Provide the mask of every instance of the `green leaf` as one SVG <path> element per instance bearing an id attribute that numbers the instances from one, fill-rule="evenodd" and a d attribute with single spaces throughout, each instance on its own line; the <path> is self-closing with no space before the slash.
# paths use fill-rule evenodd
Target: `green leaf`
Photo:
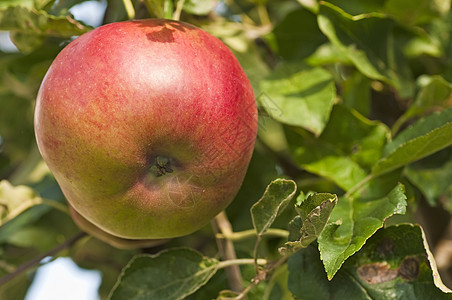
<path id="1" fill-rule="evenodd" d="M 34 7 L 39 10 L 40 9 L 50 9 L 55 2 L 57 0 L 34 0 Z"/>
<path id="2" fill-rule="evenodd" d="M 222 290 L 218 295 L 218 297 L 214 300 L 226 300 L 235 299 L 239 294 L 240 293 L 229 290 Z"/>
<path id="3" fill-rule="evenodd" d="M 330 282 L 325 275 L 318 253 L 314 247 L 309 247 L 298 252 L 291 256 L 288 261 L 289 276 L 288 283 L 289 288 L 295 298 L 308 300 L 329 299 L 343 300 L 356 299 L 411 299 L 415 300 L 434 299 L 452 299 L 452 295 L 444 293 L 439 287 L 445 288 L 440 281 L 434 262 L 429 252 L 427 244 L 421 228 L 416 225 L 400 225 L 381 229 L 367 241 L 363 248 L 349 259 Z"/>
<path id="4" fill-rule="evenodd" d="M 7 180 L 2 180 L 0 183 L 0 226 L 11 220 L 23 212 L 31 207 L 42 203 L 42 199 L 30 188 L 26 186 L 12 186 Z"/>
<path id="5" fill-rule="evenodd" d="M 288 271 L 287 264 L 284 264 L 279 267 L 272 273 L 265 290 L 265 295 L 260 299 L 265 300 L 291 300 L 293 299 L 287 285 L 288 277 L 289 273 Z"/>
<path id="6" fill-rule="evenodd" d="M 4 30 L 29 34 L 41 35 L 59 37 L 70 37 L 80 35 L 92 29 L 92 28 L 81 23 L 75 20 L 70 16 L 55 16 L 47 14 L 46 12 L 41 10 L 29 9 L 25 7 L 9 7 L 5 10 L 0 11 L 0 30 Z"/>
<path id="7" fill-rule="evenodd" d="M 404 173 L 411 183 L 417 187 L 423 194 L 430 205 L 434 206 L 438 205 L 440 196 L 446 195 L 451 188 L 452 178 L 452 149 L 449 147 L 419 161 L 409 165 L 404 169 Z M 445 204 L 449 203 L 451 198 L 449 197 L 444 197 Z"/>
<path id="8" fill-rule="evenodd" d="M 373 235 L 378 229 L 382 227 L 385 219 L 394 214 L 404 214 L 406 206 L 406 198 L 403 185 L 399 184 L 387 194 L 377 198 L 373 197 L 369 197 L 369 192 L 364 191 L 361 196 L 341 198 L 332 213 L 329 222 L 318 238 L 319 248 L 324 265 L 329 279 L 333 277 L 347 258 L 354 254 L 363 246 L 367 239 Z"/>
<path id="9" fill-rule="evenodd" d="M 211 0 L 186 0 L 183 5 L 183 10 L 187 12 L 188 13 L 196 15 L 207 15 L 213 9 L 215 5 L 215 1 Z"/>
<path id="10" fill-rule="evenodd" d="M 365 75 L 372 79 L 380 80 L 395 87 L 403 99 L 412 96 L 414 88 L 412 82 L 412 76 L 407 64 L 402 54 L 395 45 L 393 32 L 395 25 L 394 20 L 378 13 L 371 13 L 355 16 L 351 16 L 339 8 L 327 2 L 321 2 L 318 19 L 320 29 L 339 50 L 352 61 L 356 68 Z"/>
<path id="11" fill-rule="evenodd" d="M 289 222 L 288 227 L 289 234 L 288 239 L 289 242 L 295 242 L 301 238 L 301 229 L 303 225 L 303 222 L 301 216 L 297 215 Z M 284 251 L 284 249 L 281 250 Z"/>
<path id="12" fill-rule="evenodd" d="M 68 38 L 80 35 L 88 31 L 92 28 L 81 23 L 75 20 L 70 16 L 55 16 L 47 14 L 45 11 L 18 6 L 9 7 L 4 10 L 0 10 L 0 30 L 4 30 L 11 31 L 13 41 L 19 49 L 29 51 L 40 45 L 45 37 L 59 37 Z"/>
<path id="13" fill-rule="evenodd" d="M 278 67 L 260 83 L 260 90 L 267 96 L 259 98 L 265 100 L 262 104 L 271 117 L 285 124 L 301 127 L 306 129 L 318 135 L 322 132 L 328 120 L 335 98 L 335 85 L 332 77 L 328 72 L 321 68 L 308 68 L 303 65 L 293 64 L 283 64 Z"/>
<path id="14" fill-rule="evenodd" d="M 351 76 L 344 81 L 343 86 L 343 96 L 344 104 L 348 107 L 357 111 L 364 116 L 368 116 L 370 111 L 371 99 L 371 80 L 364 76 L 358 72 L 354 72 Z"/>
<path id="15" fill-rule="evenodd" d="M 328 1 L 340 7 L 347 12 L 354 15 L 359 14 L 364 14 L 374 12 L 379 12 L 390 15 L 390 16 L 406 26 L 413 26 L 417 24 L 423 24 L 431 21 L 436 18 L 443 16 L 449 11 L 451 2 L 448 0 L 433 1 L 429 0 L 388 0 L 384 1 L 378 0 L 369 0 L 365 1 L 357 0 L 330 0 Z"/>
<path id="16" fill-rule="evenodd" d="M 299 233 L 300 237 L 295 241 L 290 241 L 285 244 L 292 252 L 302 248 L 306 248 L 310 244 L 319 237 L 329 219 L 331 213 L 337 202 L 337 196 L 332 194 L 324 193 L 314 193 L 316 194 L 309 195 L 306 200 L 302 202 L 298 208 L 302 221 L 302 225 L 299 229 Z"/>
<path id="17" fill-rule="evenodd" d="M 18 32 L 11 32 L 10 35 L 10 39 L 19 50 L 20 52 L 25 53 L 30 53 L 34 50 L 40 47 L 43 43 L 45 39 L 45 37 L 40 35 L 30 34 Z"/>
<path id="18" fill-rule="evenodd" d="M 325 43 L 317 48 L 316 51 L 305 60 L 309 65 L 314 66 L 320 66 L 329 65 L 340 63 L 346 65 L 351 65 L 351 61 L 337 48 L 333 44 L 329 43 Z"/>
<path id="19" fill-rule="evenodd" d="M 435 113 L 418 121 L 410 127 L 399 134 L 391 143 L 387 144 L 384 150 L 383 158 L 378 161 L 372 170 L 372 175 L 380 175 L 403 166 L 432 154 L 452 144 L 452 107 L 439 113 Z"/>
<path id="20" fill-rule="evenodd" d="M 0 242 L 5 242 L 16 247 L 37 249 L 41 252 L 45 252 L 61 244 L 61 242 L 70 238 L 76 234 L 80 233 L 80 229 L 75 225 L 69 214 L 64 214 L 60 211 L 55 210 L 51 210 L 34 222 L 25 225 L 20 227 L 14 226 L 14 231 L 11 231 L 4 241 L 0 238 Z M 1 237 L 5 236 L 2 226 Z M 19 218 L 24 219 L 23 214 Z"/>
<path id="21" fill-rule="evenodd" d="M 408 26 L 412 26 L 416 24 L 424 24 L 429 22 L 436 18 L 443 16 L 449 11 L 451 4 L 450 0 L 433 1 L 429 0 L 390 0 L 386 1 L 383 9 L 385 13 L 389 14 L 398 20 L 402 24 Z"/>
<path id="22" fill-rule="evenodd" d="M 313 300 L 321 300 L 332 299 L 330 296 L 331 283 L 328 281 L 319 257 L 319 252 L 315 247 L 310 246 L 297 252 L 290 256 L 287 262 L 289 274 L 287 285 L 292 294 L 294 299 Z M 362 299 L 357 297 L 353 289 L 347 286 L 348 299 Z M 335 282 L 336 278 L 334 278 L 332 282 Z"/>
<path id="23" fill-rule="evenodd" d="M 164 4 L 164 0 L 144 0 L 144 2 L 146 6 L 148 11 L 151 15 L 157 18 L 164 18 L 165 16 Z"/>
<path id="24" fill-rule="evenodd" d="M 271 35 L 272 43 L 274 46 L 276 52 L 286 60 L 301 60 L 312 54 L 320 45 L 327 41 L 326 37 L 322 33 L 319 29 L 317 23 L 316 16 L 304 7 L 290 12 L 280 23 L 275 26 Z"/>
<path id="25" fill-rule="evenodd" d="M 272 224 L 277 216 L 282 212 L 294 195 L 296 191 L 296 184 L 293 180 L 280 179 L 276 179 L 268 185 L 263 196 L 250 208 L 253 225 L 258 235 L 265 233 Z"/>
<path id="26" fill-rule="evenodd" d="M 206 283 L 217 271 L 219 262 L 215 259 L 202 256 L 200 253 L 194 250 L 181 248 L 177 249 L 164 250 L 155 255 L 138 255 L 133 258 L 123 270 L 110 296 L 110 300 L 123 299 L 137 300 L 158 299 L 183 299 L 194 292 Z"/>
<path id="27" fill-rule="evenodd" d="M 6 8 L 10 6 L 20 6 L 32 8 L 35 0 L 2 0 L 0 3 L 0 9 L 2 9 Z"/>
<path id="28" fill-rule="evenodd" d="M 397 121 L 393 128 L 393 132 L 397 132 L 400 127 L 407 121 L 412 118 L 425 114 L 431 111 L 449 107 L 452 106 L 450 102 L 452 95 L 452 83 L 446 81 L 443 77 L 436 75 L 434 76 L 424 75 L 417 79 L 421 88 L 416 97 L 415 101 L 411 104 L 407 110 Z"/>
<path id="29" fill-rule="evenodd" d="M 381 155 L 382 150 L 388 138 L 389 132 L 386 126 L 379 122 L 366 119 L 354 110 L 350 110 L 342 105 L 335 105 L 329 121 L 323 133 L 317 139 L 311 135 L 301 131 L 296 134 L 289 129 L 287 133 L 287 138 L 296 163 L 308 171 L 330 179 L 343 189 L 348 190 L 366 177 L 371 168 L 377 161 Z"/>
<path id="30" fill-rule="evenodd" d="M 372 291 L 369 293 L 372 298 L 385 298 L 389 294 L 387 281 L 391 283 L 390 286 L 393 291 L 397 291 L 397 295 L 404 295 L 404 298 L 413 299 L 452 299 L 452 295 L 442 292 L 448 290 L 442 283 L 437 270 L 435 262 L 429 248 L 423 230 L 419 225 L 403 224 L 404 225 L 393 226 L 380 230 L 371 238 L 363 249 L 359 254 L 350 259 L 345 269 L 354 269 L 355 278 L 366 288 Z"/>
<path id="31" fill-rule="evenodd" d="M 426 55 L 434 57 L 440 57 L 443 55 L 443 51 L 441 48 L 441 42 L 439 41 L 433 36 L 423 31 L 417 30 L 412 31 L 403 31 L 399 32 L 400 36 L 397 37 L 399 44 L 407 58 L 418 58 L 421 56 Z M 430 75 L 421 75 L 421 78 L 425 76 L 427 77 Z"/>
<path id="32" fill-rule="evenodd" d="M 339 7 L 345 11 L 350 14 L 355 15 L 373 12 L 379 11 L 383 8 L 384 1 L 378 0 L 369 0 L 365 1 L 359 0 L 328 0 L 325 2 L 329 2 Z"/>
<path id="33" fill-rule="evenodd" d="M 333 194 L 325 193 L 310 193 L 306 196 L 301 194 L 297 199 L 296 209 L 298 213 L 301 217 L 304 222 L 312 212 L 312 211 L 318 207 L 323 203 L 327 201 L 333 202 L 337 200 L 337 196 Z"/>

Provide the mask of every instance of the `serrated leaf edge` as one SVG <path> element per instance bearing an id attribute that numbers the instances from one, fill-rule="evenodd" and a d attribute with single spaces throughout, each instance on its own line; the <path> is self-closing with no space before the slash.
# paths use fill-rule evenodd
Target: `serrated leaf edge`
<path id="1" fill-rule="evenodd" d="M 107 299 L 111 300 L 114 293 L 122 282 L 122 278 L 128 270 L 137 259 L 145 257 L 151 259 L 157 258 L 163 254 L 174 251 L 182 250 L 186 250 L 190 251 L 199 255 L 204 259 L 208 259 L 215 262 L 215 265 L 211 267 L 205 269 L 200 272 L 195 273 L 194 275 L 198 274 L 202 274 L 208 270 L 214 269 L 215 271 L 210 274 L 202 283 L 202 284 L 188 294 L 185 295 L 181 298 L 173 299 L 176 300 L 182 300 L 187 296 L 194 292 L 209 281 L 212 276 L 218 271 L 219 267 L 219 261 L 214 258 L 204 256 L 203 254 L 196 250 L 190 248 L 184 247 L 177 247 L 163 250 L 155 254 L 138 254 L 132 257 L 130 261 L 124 266 L 119 275 L 115 284 L 108 295 Z"/>
<path id="2" fill-rule="evenodd" d="M 367 240 L 375 234 L 379 229 L 383 228 L 384 224 L 385 221 L 390 217 L 396 214 L 401 214 L 405 212 L 400 212 L 400 206 L 398 205 L 394 207 L 394 212 L 381 220 L 381 226 L 380 226 L 373 231 L 370 236 L 369 236 L 365 239 L 363 244 L 357 249 L 356 248 L 356 244 L 352 252 L 352 254 L 348 255 L 349 256 L 344 259 L 340 259 L 343 261 L 337 266 L 337 270 L 332 273 L 331 273 L 327 270 L 324 262 L 324 258 L 322 252 L 320 248 L 320 243 L 318 248 L 320 253 L 320 258 L 324 265 L 328 280 L 332 280 L 334 276 L 340 269 L 347 259 L 353 255 L 361 249 L 366 244 Z M 397 189 L 400 189 L 401 191 L 405 196 L 405 203 L 406 201 L 405 188 L 403 184 L 399 183 L 395 188 L 388 193 L 385 197 L 390 194 Z M 337 263 L 340 257 L 345 257 L 344 252 L 342 252 L 340 256 L 337 257 L 334 261 L 334 265 L 337 265 Z M 329 223 L 332 224 L 337 224 L 337 222 L 333 222 L 335 223 Z M 328 223 L 325 227 L 329 225 Z"/>
<path id="3" fill-rule="evenodd" d="M 260 236 L 269 228 L 274 221 L 277 215 L 279 214 L 281 206 L 287 201 L 287 202 L 291 200 L 295 194 L 297 190 L 297 186 L 295 182 L 296 181 L 286 179 L 278 178 L 270 183 L 266 188 L 262 197 L 255 203 L 253 205 L 250 210 L 251 211 L 251 215 L 253 226 L 255 229 L 257 234 Z M 273 214 L 267 221 L 265 225 L 261 231 L 259 233 L 256 227 L 253 211 L 254 209 L 260 202 L 266 194 L 270 188 L 273 183 L 280 182 L 288 182 L 293 183 L 294 187 L 294 189 L 292 193 L 291 193 L 285 198 L 281 200 L 279 205 L 278 205 L 276 210 L 276 214 Z"/>

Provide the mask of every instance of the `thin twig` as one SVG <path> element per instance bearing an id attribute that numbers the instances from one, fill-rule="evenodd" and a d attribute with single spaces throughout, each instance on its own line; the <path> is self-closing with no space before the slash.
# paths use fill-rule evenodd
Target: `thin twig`
<path id="1" fill-rule="evenodd" d="M 46 198 L 41 198 L 41 200 L 40 204 L 46 205 L 51 207 L 69 216 L 70 214 L 70 212 L 68 206 L 60 202 L 54 200 L 44 199 Z"/>
<path id="2" fill-rule="evenodd" d="M 293 254 L 289 254 L 282 257 L 274 263 L 272 264 L 266 264 L 264 265 L 269 265 L 267 268 L 260 270 L 257 271 L 257 274 L 253 279 L 250 285 L 245 288 L 238 296 L 233 299 L 235 300 L 240 300 L 245 299 L 247 293 L 254 287 L 258 285 L 263 281 L 267 280 L 268 277 L 270 273 L 271 273 L 276 269 L 287 261 L 287 259 Z M 254 259 L 255 266 L 259 265 L 263 265 L 263 263 L 262 259 Z"/>
<path id="3" fill-rule="evenodd" d="M 259 272 L 259 266 L 257 262 L 258 256 L 258 251 L 259 245 L 261 241 L 261 235 L 258 235 L 254 246 L 253 254 L 255 262 L 255 271 L 258 276 Z"/>
<path id="4" fill-rule="evenodd" d="M 245 298 L 247 294 L 253 287 L 257 286 L 257 285 L 261 282 L 257 280 L 255 281 L 254 281 L 243 290 L 238 296 L 233 299 L 236 300 L 240 300 L 245 299 Z"/>
<path id="5" fill-rule="evenodd" d="M 134 19 L 135 17 L 135 10 L 133 4 L 131 0 L 123 0 L 123 3 L 129 20 L 130 19 Z"/>
<path id="6" fill-rule="evenodd" d="M 37 265 L 45 258 L 49 256 L 53 256 L 65 249 L 70 247 L 83 237 L 87 235 L 85 232 L 80 232 L 54 248 L 32 259 L 19 266 L 12 272 L 0 278 L 0 286 L 8 282 L 21 274 L 27 270 Z"/>
<path id="7" fill-rule="evenodd" d="M 225 268 L 236 265 L 250 265 L 255 263 L 255 260 L 250 258 L 246 258 L 242 259 L 236 259 L 232 260 L 220 261 L 218 264 L 218 269 Z M 257 262 L 260 265 L 264 265 L 268 264 L 268 261 L 265 259 L 258 259 Z"/>
<path id="8" fill-rule="evenodd" d="M 249 229 L 251 230 L 246 230 L 238 232 L 234 232 L 229 235 L 225 235 L 221 233 L 216 234 L 216 238 L 225 239 L 227 239 L 233 241 L 239 241 L 251 238 L 256 238 L 257 234 L 255 229 Z M 274 228 L 269 228 L 262 236 L 277 237 L 288 238 L 289 232 L 286 230 Z"/>
<path id="9" fill-rule="evenodd" d="M 239 292 L 243 291 L 242 278 L 240 270 L 239 265 L 231 265 L 225 269 L 229 285 L 232 291 Z M 212 226 L 216 234 L 217 233 L 221 233 L 226 236 L 233 234 L 232 226 L 227 217 L 224 211 L 221 211 L 212 221 Z M 236 260 L 237 258 L 232 240 L 216 239 L 220 254 L 220 255 L 224 261 L 232 260 Z"/>
<path id="10" fill-rule="evenodd" d="M 271 21 L 265 4 L 259 4 L 258 6 L 257 4 L 257 9 L 258 15 L 260 19 L 261 25 L 265 26 L 271 24 Z"/>
<path id="11" fill-rule="evenodd" d="M 176 6 L 176 8 L 173 15 L 173 20 L 180 20 L 180 18 L 185 0 L 178 0 Z"/>

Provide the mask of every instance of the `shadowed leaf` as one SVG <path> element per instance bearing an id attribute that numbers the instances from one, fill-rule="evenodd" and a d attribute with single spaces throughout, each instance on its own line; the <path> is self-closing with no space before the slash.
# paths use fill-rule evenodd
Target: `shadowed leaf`
<path id="1" fill-rule="evenodd" d="M 203 285 L 216 273 L 217 269 L 218 261 L 212 258 L 208 258 L 203 256 L 197 251 L 189 249 L 169 249 L 161 252 L 155 255 L 143 255 L 135 256 L 123 270 L 114 289 L 112 291 L 110 299 L 114 300 L 119 299 L 141 300 L 154 299 L 182 299 L 194 292 Z"/>
<path id="2" fill-rule="evenodd" d="M 296 186 L 295 181 L 283 179 L 277 179 L 270 183 L 267 187 L 262 198 L 251 207 L 251 213 L 253 225 L 258 235 L 261 235 L 268 230 L 277 216 L 282 212 L 294 195 L 296 191 Z"/>
<path id="3" fill-rule="evenodd" d="M 327 279 L 320 261 L 318 251 L 313 247 L 309 247 L 298 252 L 291 256 L 288 261 L 289 273 L 288 287 L 295 298 L 308 300 L 329 299 L 345 300 L 354 299 L 412 299 L 416 300 L 433 299 L 452 299 L 452 295 L 442 291 L 447 291 L 439 278 L 434 262 L 430 254 L 421 228 L 416 225 L 399 225 L 382 229 L 369 239 L 361 250 L 347 261 L 332 280 Z"/>
<path id="4" fill-rule="evenodd" d="M 302 202 L 298 209 L 299 209 L 302 220 L 301 228 L 298 228 L 299 236 L 298 240 L 294 241 L 290 241 L 285 244 L 289 249 L 293 251 L 306 247 L 319 237 L 329 219 L 331 213 L 337 202 L 337 196 L 332 194 L 322 193 L 316 193 L 308 196 L 306 200 Z"/>
<path id="5" fill-rule="evenodd" d="M 395 25 L 394 20 L 380 13 L 370 13 L 354 16 L 349 15 L 338 7 L 326 2 L 321 2 L 318 20 L 319 26 L 321 30 L 337 48 L 341 50 L 345 56 L 349 58 L 358 70 L 370 78 L 383 81 L 395 87 L 403 98 L 412 96 L 414 89 L 412 82 L 412 76 L 405 60 L 402 54 L 395 46 L 393 33 Z"/>

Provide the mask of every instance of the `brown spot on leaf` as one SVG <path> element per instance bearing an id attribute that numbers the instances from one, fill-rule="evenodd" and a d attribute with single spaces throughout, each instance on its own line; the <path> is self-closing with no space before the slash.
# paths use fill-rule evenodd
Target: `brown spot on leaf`
<path id="1" fill-rule="evenodd" d="M 398 275 L 402 278 L 406 280 L 413 280 L 417 278 L 419 274 L 420 270 L 420 263 L 418 258 L 416 257 L 406 257 L 402 262 L 400 266 L 398 271 Z"/>
<path id="2" fill-rule="evenodd" d="M 418 277 L 420 269 L 420 263 L 418 257 L 405 257 L 398 268 L 392 269 L 390 265 L 386 262 L 381 262 L 370 264 L 362 265 L 357 269 L 357 273 L 360 279 L 365 282 L 369 284 L 377 284 L 386 282 L 391 281 L 399 277 L 405 280 L 410 281 L 415 279 Z"/>
<path id="3" fill-rule="evenodd" d="M 391 269 L 389 264 L 385 262 L 381 263 L 376 263 L 363 265 L 358 268 L 357 273 L 360 279 L 370 284 L 377 284 L 385 282 L 391 281 L 397 277 L 398 273 L 398 269 Z"/>

